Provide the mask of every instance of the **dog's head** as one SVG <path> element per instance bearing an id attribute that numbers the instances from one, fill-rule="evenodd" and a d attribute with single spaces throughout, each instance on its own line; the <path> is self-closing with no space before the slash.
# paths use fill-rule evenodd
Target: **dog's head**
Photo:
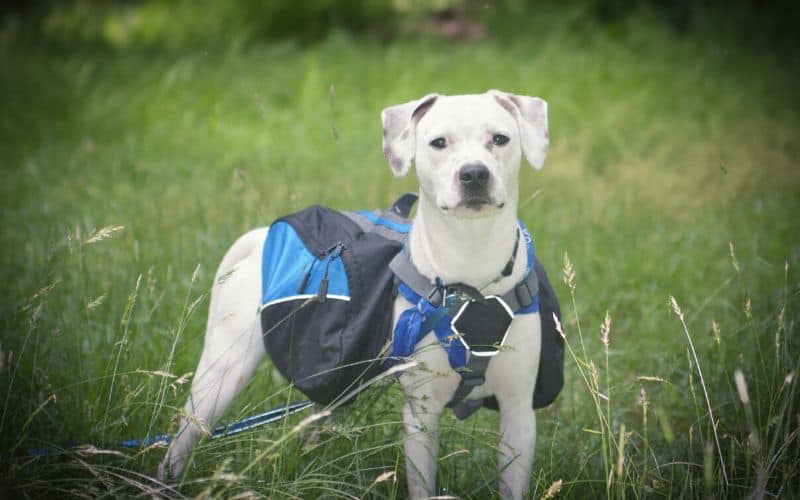
<path id="1" fill-rule="evenodd" d="M 540 98 L 515 95 L 493 90 L 477 95 L 446 96 L 431 94 L 417 100 L 384 109 L 382 113 L 384 153 L 395 175 L 404 177 L 413 163 L 416 167 L 422 193 L 443 212 L 469 216 L 484 216 L 504 207 L 507 202 L 516 198 L 516 185 L 521 157 L 523 153 L 531 165 L 538 169 L 543 165 L 548 145 L 547 103 Z"/>

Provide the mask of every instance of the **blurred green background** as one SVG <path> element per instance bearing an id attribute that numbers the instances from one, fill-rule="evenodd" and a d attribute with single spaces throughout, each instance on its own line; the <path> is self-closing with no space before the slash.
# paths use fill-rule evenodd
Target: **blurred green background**
<path id="1" fill-rule="evenodd" d="M 119 451 L 111 442 L 172 430 L 189 388 L 180 377 L 194 370 L 202 345 L 207 295 L 217 263 L 238 234 L 313 203 L 348 209 L 385 207 L 403 191 L 415 189 L 414 175 L 394 180 L 381 152 L 380 110 L 434 91 L 447 94 L 480 92 L 492 88 L 541 97 L 549 102 L 551 146 L 544 170 L 522 169 L 520 211 L 561 298 L 567 339 L 577 354 L 567 357 L 567 384 L 557 403 L 541 412 L 531 497 L 539 497 L 559 478 L 563 496 L 738 496 L 797 492 L 798 334 L 800 237 L 800 121 L 798 8 L 791 3 L 601 0 L 590 2 L 360 0 L 356 1 L 72 1 L 7 2 L 0 10 L 0 398 L 0 487 L 9 495 L 261 495 L 271 497 L 405 497 L 399 388 L 389 383 L 323 426 L 323 440 L 310 447 L 289 431 L 299 417 L 235 440 L 202 443 L 187 474 L 164 485 L 151 478 L 163 450 Z M 460 424 L 449 415 L 443 419 L 440 493 L 476 499 L 496 495 L 494 454 L 498 418 L 487 410 Z M 286 384 L 265 364 L 228 416 L 230 420 L 286 402 Z M 679 319 L 666 303 L 672 295 L 680 304 L 704 374 L 702 385 Z M 95 443 L 95 450 L 32 457 L 28 448 L 68 447 L 71 443 Z M 566 253 L 577 273 L 575 297 L 560 279 Z M 734 370 L 742 370 L 753 402 L 744 405 L 733 382 Z M 613 320 L 607 358 L 598 329 L 607 311 Z M 707 389 L 718 425 L 718 450 L 701 385 Z M 610 399 L 606 410 L 594 405 L 599 393 Z"/>

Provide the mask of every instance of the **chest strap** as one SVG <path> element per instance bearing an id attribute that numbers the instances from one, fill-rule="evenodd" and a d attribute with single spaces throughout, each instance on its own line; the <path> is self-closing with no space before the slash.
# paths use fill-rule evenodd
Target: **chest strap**
<path id="1" fill-rule="evenodd" d="M 425 298 L 435 306 L 442 306 L 444 287 L 431 283 L 430 279 L 421 274 L 412 263 L 407 253 L 400 251 L 390 263 L 390 268 L 398 279 L 421 297 Z M 509 307 L 513 311 L 518 312 L 528 309 L 534 304 L 539 287 L 537 274 L 531 270 L 525 278 L 511 289 L 511 290 L 499 296 Z M 474 289 L 466 285 L 453 285 L 459 288 L 466 289 Z"/>
<path id="2" fill-rule="evenodd" d="M 461 372 L 462 377 L 450 401 L 446 406 L 453 409 L 454 413 L 458 419 L 463 420 L 479 409 L 483 404 L 483 399 L 465 399 L 472 389 L 485 384 L 485 373 L 492 358 L 486 357 L 470 356 L 465 369 Z"/>

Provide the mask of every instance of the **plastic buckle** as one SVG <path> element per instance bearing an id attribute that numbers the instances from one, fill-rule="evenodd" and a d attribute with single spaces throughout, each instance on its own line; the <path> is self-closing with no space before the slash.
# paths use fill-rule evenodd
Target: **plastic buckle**
<path id="1" fill-rule="evenodd" d="M 534 291 L 532 291 L 528 282 L 528 276 L 524 280 L 516 286 L 514 290 L 515 296 L 521 308 L 527 307 L 533 302 L 534 298 Z"/>
<path id="2" fill-rule="evenodd" d="M 458 288 L 445 288 L 445 296 L 443 305 L 449 309 L 455 306 L 458 306 L 459 310 L 466 304 L 472 300 L 468 295 Z"/>

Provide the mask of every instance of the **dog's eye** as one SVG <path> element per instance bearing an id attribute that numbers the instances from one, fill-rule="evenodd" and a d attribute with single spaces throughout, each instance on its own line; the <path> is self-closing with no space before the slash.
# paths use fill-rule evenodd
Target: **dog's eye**
<path id="1" fill-rule="evenodd" d="M 433 140 L 429 143 L 433 148 L 438 149 L 442 149 L 446 147 L 446 142 L 445 138 L 441 137 L 440 137 Z"/>
<path id="2" fill-rule="evenodd" d="M 494 134 L 492 139 L 493 143 L 497 146 L 502 146 L 506 144 L 510 141 L 510 138 L 502 134 Z"/>

